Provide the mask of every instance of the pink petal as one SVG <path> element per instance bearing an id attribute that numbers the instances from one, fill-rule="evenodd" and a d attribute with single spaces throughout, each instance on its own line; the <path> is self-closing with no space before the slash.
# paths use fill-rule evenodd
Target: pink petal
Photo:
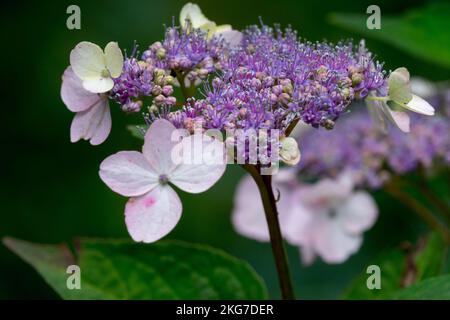
<path id="1" fill-rule="evenodd" d="M 311 242 L 310 226 L 316 215 L 321 214 L 318 212 L 313 212 L 299 201 L 298 194 L 302 191 L 291 190 L 291 201 L 285 203 L 284 206 L 279 207 L 279 210 L 286 216 L 281 220 L 282 225 L 283 235 L 289 244 L 296 246 L 309 247 Z"/>
<path id="2" fill-rule="evenodd" d="M 269 242 L 270 240 L 267 224 L 262 203 L 256 184 L 251 176 L 247 175 L 239 184 L 235 192 L 234 207 L 232 215 L 232 222 L 235 229 L 240 234 L 255 240 L 263 242 Z"/>
<path id="3" fill-rule="evenodd" d="M 239 45 L 242 42 L 243 36 L 242 32 L 235 30 L 230 30 L 219 33 L 219 34 L 230 46 L 231 47 L 235 47 Z"/>
<path id="4" fill-rule="evenodd" d="M 154 242 L 160 239 L 169 233 L 176 225 L 181 217 L 182 209 L 182 205 L 178 196 L 170 186 L 167 185 L 163 186 L 158 186 L 148 193 L 138 198 L 132 198 L 127 202 L 125 210 L 125 221 L 129 232 L 134 241 L 148 243 Z"/>
<path id="5" fill-rule="evenodd" d="M 266 242 L 270 241 L 268 229 L 261 197 L 256 184 L 251 176 L 247 174 L 239 184 L 236 190 L 234 202 L 234 207 L 232 215 L 232 223 L 237 232 L 245 236 L 258 241 Z M 293 198 L 289 189 L 282 185 L 275 182 L 273 188 L 276 195 L 280 190 L 280 199 L 277 203 L 277 207 L 279 212 L 280 227 L 284 236 L 288 235 L 289 224 L 299 222 L 290 218 Z"/>
<path id="6" fill-rule="evenodd" d="M 316 253 L 327 263 L 334 264 L 341 263 L 348 259 L 349 256 L 357 252 L 362 243 L 362 237 L 349 235 L 341 228 L 339 223 L 333 219 L 331 219 L 324 215 L 317 218 L 314 224 L 311 228 L 311 231 L 313 235 L 313 242 Z"/>
<path id="7" fill-rule="evenodd" d="M 191 193 L 197 193 L 204 192 L 215 184 L 222 176 L 226 168 L 226 160 L 224 156 L 224 144 L 206 135 L 196 134 L 185 138 L 180 142 L 181 152 L 180 164 L 175 168 L 170 177 L 170 181 L 176 186 L 184 191 Z"/>
<path id="8" fill-rule="evenodd" d="M 71 130 L 71 142 L 76 142 L 81 139 L 90 140 L 91 145 L 98 145 L 105 141 L 109 134 L 111 129 L 111 118 L 108 100 L 106 98 L 99 100 L 99 102 L 89 109 L 85 111 L 77 113 L 72 121 Z"/>
<path id="9" fill-rule="evenodd" d="M 391 115 L 394 123 L 400 130 L 406 133 L 410 132 L 410 118 L 408 114 L 404 112 L 395 111 L 391 111 Z"/>
<path id="10" fill-rule="evenodd" d="M 410 120 L 409 116 L 406 112 L 398 111 L 393 111 L 387 104 L 383 104 L 383 111 L 386 116 L 390 122 L 392 122 L 397 128 L 406 133 L 410 132 Z"/>
<path id="11" fill-rule="evenodd" d="M 153 170 L 145 157 L 141 153 L 134 151 L 122 151 L 110 156 L 103 161 L 100 166 L 100 176 L 104 183 L 115 192 L 125 196 L 140 196 L 150 191 L 158 185 L 158 176 Z"/>
<path id="12" fill-rule="evenodd" d="M 373 226 L 378 216 L 378 209 L 375 202 L 369 193 L 360 191 L 356 192 L 336 210 L 336 215 L 342 228 L 348 233 L 353 235 L 361 233 Z"/>
<path id="13" fill-rule="evenodd" d="M 159 119 L 152 123 L 145 136 L 145 141 L 143 147 L 143 154 L 148 160 L 155 171 L 159 174 L 170 174 L 176 165 L 172 158 L 172 151 L 174 147 L 180 140 L 176 134 L 179 132 L 172 123 L 164 119 Z"/>
<path id="14" fill-rule="evenodd" d="M 312 265 L 316 258 L 316 254 L 313 248 L 309 246 L 301 246 L 299 249 L 300 254 L 303 265 L 308 266 Z"/>
<path id="15" fill-rule="evenodd" d="M 351 175 L 346 173 L 334 179 L 325 178 L 312 185 L 305 184 L 300 186 L 300 191 L 298 194 L 298 200 L 302 205 L 306 206 L 315 212 L 326 212 L 337 203 L 347 198 L 351 194 L 353 187 L 353 181 Z"/>
<path id="16" fill-rule="evenodd" d="M 96 104 L 101 100 L 101 96 L 95 93 L 90 92 L 83 88 L 81 80 L 77 77 L 70 66 L 65 70 L 62 78 L 61 97 L 64 103 L 70 111 L 75 112 L 79 112 L 84 111 Z"/>

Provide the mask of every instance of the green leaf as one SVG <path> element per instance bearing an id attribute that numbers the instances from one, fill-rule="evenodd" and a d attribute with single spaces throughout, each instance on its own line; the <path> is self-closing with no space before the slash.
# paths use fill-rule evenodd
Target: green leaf
<path id="1" fill-rule="evenodd" d="M 137 138 L 141 140 L 145 139 L 144 138 L 143 129 L 141 129 L 145 126 L 135 125 L 129 125 L 126 127 L 133 137 Z"/>
<path id="2" fill-rule="evenodd" d="M 402 287 L 428 278 L 437 276 L 442 273 L 443 265 L 446 258 L 448 248 L 437 233 L 431 233 L 427 237 L 421 238 L 415 248 L 403 249 L 399 247 L 381 253 L 378 257 L 371 261 L 368 265 L 379 265 L 381 272 L 381 290 L 375 289 L 371 290 L 367 288 L 366 281 L 370 275 L 363 271 L 350 285 L 344 293 L 343 298 L 350 299 L 390 299 L 394 298 Z"/>
<path id="3" fill-rule="evenodd" d="M 415 56 L 444 67 L 450 68 L 450 31 L 450 3 L 434 3 L 422 8 L 409 10 L 399 17 L 381 15 L 381 29 L 368 29 L 365 22 L 370 15 L 352 14 L 333 14 L 329 17 L 331 23 L 362 35 L 383 41 L 406 51 Z"/>
<path id="4" fill-rule="evenodd" d="M 370 290 L 367 286 L 367 280 L 370 274 L 367 274 L 365 270 L 353 280 L 349 287 L 344 293 L 343 298 L 346 299 L 391 299 L 395 293 L 399 290 L 404 270 L 405 252 L 399 248 L 396 249 L 385 251 L 367 265 L 379 265 L 381 272 L 381 290 L 376 289 Z"/>
<path id="5" fill-rule="evenodd" d="M 37 244 L 10 238 L 6 238 L 3 243 L 10 249 L 35 268 L 51 287 L 64 299 L 267 299 L 267 291 L 263 281 L 248 264 L 233 257 L 220 250 L 201 245 L 195 245 L 177 241 L 162 241 L 152 244 L 139 244 L 128 241 L 83 239 L 73 243 L 75 254 L 65 244 L 55 245 Z M 81 270 L 81 289 L 69 290 L 66 285 L 67 278 L 71 275 L 66 273 L 67 266 L 77 264 Z"/>
<path id="6" fill-rule="evenodd" d="M 395 297 L 397 299 L 424 300 L 439 300 L 443 299 L 448 300 L 450 299 L 450 275 L 443 275 L 445 276 L 436 277 L 425 280 L 418 283 L 400 291 Z"/>
<path id="7" fill-rule="evenodd" d="M 414 258 L 417 269 L 416 281 L 436 276 L 441 274 L 443 270 L 444 265 L 448 252 L 448 248 L 442 240 L 442 239 L 438 233 L 435 232 L 430 234 L 424 245 L 423 243 L 423 249 L 418 251 Z"/>

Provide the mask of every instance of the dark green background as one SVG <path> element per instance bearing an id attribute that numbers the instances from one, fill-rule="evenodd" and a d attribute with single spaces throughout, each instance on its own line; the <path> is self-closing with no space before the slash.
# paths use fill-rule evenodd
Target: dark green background
<path id="1" fill-rule="evenodd" d="M 141 142 L 131 136 L 125 129 L 126 124 L 142 122 L 140 115 L 126 116 L 113 106 L 113 130 L 106 143 L 94 148 L 85 142 L 71 144 L 69 140 L 69 128 L 73 114 L 66 109 L 59 97 L 62 72 L 69 63 L 69 52 L 79 41 L 88 40 L 104 46 L 110 40 L 118 41 L 121 47 L 131 49 L 134 39 L 144 48 L 161 38 L 164 30 L 163 24 L 171 24 L 173 15 L 178 22 L 178 13 L 185 1 L 129 1 L 43 1 L 28 3 L 16 1 L 4 5 L 1 11 L 2 53 L 2 153 L 0 203 L 0 237 L 7 235 L 37 242 L 60 242 L 78 236 L 105 237 L 128 237 L 124 223 L 123 210 L 126 199 L 111 192 L 98 178 L 98 168 L 101 161 L 109 155 L 120 150 L 140 149 Z M 278 297 L 278 289 L 270 246 L 241 237 L 233 231 L 230 221 L 235 186 L 243 174 L 241 168 L 229 166 L 223 179 L 209 191 L 199 195 L 188 194 L 180 192 L 184 207 L 182 220 L 169 237 L 194 242 L 211 244 L 248 261 L 267 282 L 272 297 Z M 354 276 L 364 270 L 370 257 L 402 240 L 414 240 L 422 226 L 410 213 L 381 194 L 377 194 L 382 213 L 375 227 L 366 234 L 362 250 L 342 265 L 332 266 L 319 262 L 308 268 L 301 267 L 296 248 L 290 247 L 289 252 L 297 291 L 299 298 L 336 298 Z M 332 41 L 357 36 L 330 25 L 325 17 L 331 12 L 346 12 L 363 13 L 373 1 L 340 1 L 332 0 L 310 1 L 260 1 L 229 0 L 225 1 L 198 1 L 206 15 L 220 24 L 229 22 L 237 29 L 257 22 L 260 15 L 267 24 L 280 23 L 284 26 L 291 24 L 301 36 L 313 41 L 326 39 Z M 57 298 L 55 294 L 32 269 L 0 245 L 0 298 Z M 367 44 L 386 65 L 387 69 L 405 65 L 414 74 L 437 80 L 450 79 L 450 73 L 436 66 L 414 59 L 403 52 L 369 39 Z M 400 13 L 412 6 L 422 5 L 425 1 L 377 1 L 383 15 Z M 75 3 L 81 7 L 82 29 L 73 31 L 66 29 L 66 7 Z"/>

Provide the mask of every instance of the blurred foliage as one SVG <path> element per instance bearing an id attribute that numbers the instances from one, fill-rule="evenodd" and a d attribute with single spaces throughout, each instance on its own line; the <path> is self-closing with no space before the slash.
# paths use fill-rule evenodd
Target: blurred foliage
<path id="1" fill-rule="evenodd" d="M 401 291 L 395 297 L 396 299 L 417 300 L 450 300 L 450 274 L 442 276 L 431 278 L 416 284 Z"/>
<path id="2" fill-rule="evenodd" d="M 105 157 L 120 150 L 139 150 L 142 142 L 129 135 L 126 125 L 143 123 L 141 115 L 124 115 L 117 106 L 112 105 L 113 129 L 108 141 L 95 148 L 84 142 L 71 144 L 69 140 L 69 128 L 73 114 L 66 109 L 59 96 L 62 73 L 69 63 L 69 52 L 79 41 L 86 40 L 104 45 L 111 40 L 117 40 L 121 47 L 131 49 L 135 39 L 141 46 L 141 50 L 162 37 L 165 25 L 172 24 L 172 15 L 178 20 L 178 12 L 186 1 L 127 1 L 111 0 L 83 1 L 16 1 L 3 3 L 0 22 L 5 49 L 1 51 L 3 66 L 3 105 L 0 109 L 3 133 L 0 139 L 6 155 L 2 158 L 0 237 L 7 235 L 41 243 L 58 243 L 80 237 L 128 238 L 123 213 L 126 199 L 111 192 L 98 178 L 98 166 Z M 267 283 L 271 298 L 279 297 L 275 268 L 269 244 L 256 242 L 236 234 L 230 222 L 235 187 L 244 172 L 236 166 L 229 166 L 223 179 L 210 190 L 198 195 L 180 193 L 184 207 L 182 220 L 168 238 L 213 245 L 249 262 Z M 292 270 L 298 296 L 305 299 L 313 298 L 330 299 L 337 298 L 352 279 L 365 270 L 371 257 L 394 247 L 403 240 L 414 242 L 426 229 L 420 221 L 400 204 L 393 201 L 380 191 L 375 194 L 381 214 L 374 228 L 365 234 L 364 245 L 358 253 L 341 265 L 327 265 L 319 261 L 310 267 L 302 267 L 296 247 L 288 248 Z M 282 0 L 278 1 L 247 1 L 229 0 L 222 3 L 203 0 L 198 2 L 207 16 L 221 24 L 230 23 L 238 29 L 257 22 L 260 15 L 266 24 L 279 23 L 283 26 L 291 25 L 304 38 L 313 41 L 326 39 L 335 42 L 343 38 L 359 39 L 359 35 L 331 26 L 326 19 L 331 12 L 364 13 L 371 0 L 351 1 L 322 0 L 319 7 L 317 1 Z M 0 245 L 0 298 L 58 298 L 33 269 Z M 373 38 L 368 38 L 367 45 L 381 61 L 385 61 L 388 70 L 402 65 L 410 69 L 412 74 L 435 80 L 450 80 L 450 71 L 415 57 Z M 398 1 L 378 0 L 383 15 L 399 15 L 425 4 L 425 0 Z M 66 7 L 75 3 L 81 7 L 82 29 L 71 31 L 66 28 Z"/>
<path id="3" fill-rule="evenodd" d="M 398 246 L 382 253 L 376 258 L 371 261 L 370 265 L 376 265 L 380 267 L 381 273 L 381 289 L 368 289 L 366 283 L 370 274 L 364 272 L 354 280 L 343 296 L 344 299 L 390 299 L 395 297 L 401 289 L 428 278 L 440 275 L 447 257 L 447 247 L 438 234 L 432 233 L 428 237 L 420 239 L 417 245 L 413 247 L 411 244 L 405 242 Z"/>
<path id="4" fill-rule="evenodd" d="M 20 240 L 8 238 L 4 242 L 6 246 L 34 267 L 54 290 L 64 299 L 214 299 L 267 299 L 267 291 L 260 277 L 245 263 L 238 260 L 219 250 L 204 246 L 194 245 L 176 241 L 160 241 L 152 245 L 138 244 L 130 241 L 112 240 L 108 241 L 87 239 L 76 240 L 73 244 L 74 252 L 66 245 L 53 245 L 35 244 Z M 79 274 L 81 290 L 69 290 L 66 284 L 68 276 L 66 270 L 68 265 L 77 265 L 81 269 Z"/>
<path id="5" fill-rule="evenodd" d="M 384 41 L 403 50 L 407 53 L 417 56 L 417 57 L 450 69 L 450 3 L 435 3 L 424 7 L 411 9 L 399 16 L 385 16 L 382 11 L 381 21 L 382 27 L 380 30 L 375 30 L 368 29 L 366 25 L 367 15 L 361 14 L 333 14 L 329 16 L 332 23 L 347 29 L 358 32 L 364 36 L 371 37 Z"/>

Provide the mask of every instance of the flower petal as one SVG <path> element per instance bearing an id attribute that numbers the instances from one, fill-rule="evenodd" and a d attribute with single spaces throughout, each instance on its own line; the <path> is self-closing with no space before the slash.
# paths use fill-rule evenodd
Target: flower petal
<path id="1" fill-rule="evenodd" d="M 106 65 L 109 71 L 112 78 L 116 78 L 120 76 L 122 72 L 124 59 L 123 56 L 122 52 L 117 43 L 118 42 L 110 42 L 106 45 L 105 50 L 105 57 Z"/>
<path id="2" fill-rule="evenodd" d="M 147 131 L 145 137 L 145 141 L 143 147 L 143 153 L 155 171 L 159 174 L 164 174 L 168 175 L 172 172 L 176 165 L 172 158 L 172 152 L 175 146 L 181 140 L 175 140 L 178 138 L 177 133 L 175 126 L 167 120 L 163 119 L 159 119 L 153 122 Z"/>
<path id="3" fill-rule="evenodd" d="M 224 24 L 224 25 L 217 26 L 215 30 L 216 33 L 220 33 L 222 34 L 226 32 L 232 31 L 232 26 L 228 24 Z"/>
<path id="4" fill-rule="evenodd" d="M 82 81 L 77 77 L 70 66 L 65 70 L 62 78 L 61 97 L 64 103 L 70 111 L 75 112 L 85 111 L 97 103 L 98 103 L 101 98 L 98 94 L 93 93 L 84 89 L 82 85 Z"/>
<path id="5" fill-rule="evenodd" d="M 390 99 L 398 103 L 403 104 L 408 103 L 412 98 L 410 83 L 410 76 L 408 70 L 403 67 L 395 70 L 390 74 L 388 81 L 388 89 L 389 87 L 388 94 Z"/>
<path id="6" fill-rule="evenodd" d="M 425 115 L 432 116 L 436 113 L 433 107 L 425 100 L 418 96 L 413 94 L 412 99 L 412 100 L 405 105 L 406 108 L 414 112 Z"/>
<path id="7" fill-rule="evenodd" d="M 150 191 L 158 185 L 158 176 L 153 170 L 147 160 L 142 153 L 135 151 L 122 151 L 108 157 L 101 163 L 99 175 L 104 183 L 115 192 L 124 196 L 140 196 Z"/>
<path id="8" fill-rule="evenodd" d="M 388 130 L 388 126 L 385 118 L 382 104 L 380 101 L 376 101 L 368 99 L 364 99 L 367 106 L 370 115 L 374 122 L 374 124 L 378 130 L 386 134 Z M 369 94 L 369 97 L 373 97 L 375 95 Z"/>
<path id="9" fill-rule="evenodd" d="M 394 111 L 385 103 L 383 103 L 383 105 L 382 109 L 385 115 L 389 121 L 402 131 L 406 133 L 410 132 L 410 119 L 409 115 L 405 112 L 399 111 Z"/>
<path id="10" fill-rule="evenodd" d="M 182 153 L 181 163 L 176 167 L 170 176 L 170 181 L 176 186 L 184 191 L 191 193 L 197 193 L 204 192 L 215 184 L 221 177 L 225 171 L 227 163 L 224 154 L 224 144 L 204 134 L 195 134 L 185 138 L 180 142 Z"/>
<path id="11" fill-rule="evenodd" d="M 183 7 L 180 13 L 180 24 L 184 29 L 186 26 L 186 20 L 190 20 L 191 26 L 194 28 L 199 28 L 205 25 L 211 24 L 211 21 L 204 16 L 200 8 L 197 4 L 190 3 L 186 3 Z"/>
<path id="12" fill-rule="evenodd" d="M 84 79 L 82 84 L 84 88 L 85 89 L 91 92 L 96 93 L 104 93 L 112 89 L 114 85 L 114 81 L 109 77 L 103 77 L 100 76 L 96 77 L 89 77 Z"/>
<path id="13" fill-rule="evenodd" d="M 237 187 L 235 193 L 234 206 L 232 216 L 232 222 L 235 229 L 238 233 L 252 239 L 263 242 L 269 242 L 270 238 L 267 224 L 261 199 L 256 184 L 251 176 L 247 174 L 241 181 Z"/>
<path id="14" fill-rule="evenodd" d="M 100 77 L 102 72 L 105 68 L 105 60 L 103 50 L 97 45 L 93 43 L 84 41 L 76 45 L 74 49 L 70 52 L 70 63 L 72 67 L 74 72 L 80 79 L 84 80 L 90 77 Z"/>
<path id="15" fill-rule="evenodd" d="M 326 263 L 335 264 L 344 262 L 351 255 L 357 252 L 362 243 L 362 236 L 357 236 L 349 235 L 344 232 L 339 223 L 325 215 L 322 215 L 315 220 L 315 224 L 311 228 L 311 232 L 313 236 L 313 242 L 315 251 Z"/>
<path id="16" fill-rule="evenodd" d="M 76 142 L 81 139 L 90 140 L 91 145 L 98 145 L 105 141 L 111 130 L 111 118 L 108 101 L 106 97 L 105 97 L 92 107 L 85 111 L 77 113 L 74 118 L 71 125 L 71 142 Z"/>
<path id="17" fill-rule="evenodd" d="M 239 31 L 235 30 L 231 30 L 231 26 L 230 25 L 230 30 L 222 30 L 221 27 L 223 26 L 220 26 L 216 28 L 216 34 L 218 34 L 228 43 L 230 47 L 237 47 L 242 41 L 243 37 L 243 33 Z"/>
<path id="18" fill-rule="evenodd" d="M 343 203 L 340 207 L 336 208 L 336 217 L 343 229 L 350 234 L 356 235 L 365 231 L 373 226 L 378 216 L 378 209 L 375 202 L 368 192 L 358 191 L 353 194 L 348 200 Z"/>
<path id="19" fill-rule="evenodd" d="M 250 175 L 246 175 L 238 185 L 235 193 L 233 213 L 232 214 L 232 222 L 234 227 L 237 232 L 252 239 L 259 241 L 266 242 L 270 241 L 270 238 L 261 197 L 256 184 Z M 274 192 L 280 191 L 280 198 L 277 204 L 279 214 L 280 226 L 283 234 L 289 242 L 288 236 L 290 231 L 296 232 L 302 229 L 303 217 L 300 215 L 291 220 L 291 215 L 293 199 L 293 192 L 285 186 L 274 181 L 273 188 Z"/>
<path id="20" fill-rule="evenodd" d="M 125 221 L 129 232 L 134 241 L 148 243 L 154 242 L 160 239 L 169 233 L 177 224 L 181 216 L 182 210 L 182 204 L 176 193 L 169 185 L 159 186 L 148 193 L 138 198 L 132 198 L 127 202 L 125 210 Z"/>
<path id="21" fill-rule="evenodd" d="M 316 214 L 327 212 L 337 204 L 346 199 L 351 195 L 353 188 L 353 179 L 350 172 L 345 172 L 335 179 L 325 178 L 314 184 L 304 184 L 300 186 L 297 197 L 298 201 Z"/>
<path id="22" fill-rule="evenodd" d="M 301 246 L 300 245 L 299 250 L 301 257 L 302 262 L 304 266 L 308 266 L 312 265 L 316 258 L 316 254 L 313 248 L 309 246 Z"/>

